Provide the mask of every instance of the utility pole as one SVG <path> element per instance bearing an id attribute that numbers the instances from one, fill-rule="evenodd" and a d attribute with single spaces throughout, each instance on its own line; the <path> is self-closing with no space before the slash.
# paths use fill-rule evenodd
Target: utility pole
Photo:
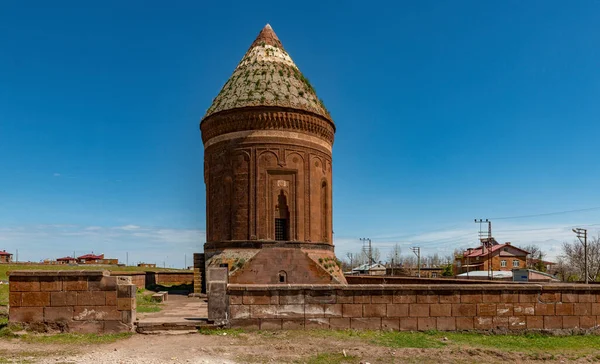
<path id="1" fill-rule="evenodd" d="M 129 260 L 128 256 L 128 252 L 126 252 L 126 266 L 129 266 L 128 262 Z"/>
<path id="2" fill-rule="evenodd" d="M 18 259 L 19 253 L 18 248 L 16 251 L 16 263 L 20 262 L 19 261 Z"/>
<path id="3" fill-rule="evenodd" d="M 184 269 L 187 269 L 187 254 L 184 254 Z"/>
<path id="4" fill-rule="evenodd" d="M 418 277 L 420 277 L 420 247 L 411 247 L 411 249 L 413 252 L 417 257 L 417 263 L 418 273 Z"/>
<path id="5" fill-rule="evenodd" d="M 479 223 L 480 226 L 479 231 L 479 238 L 481 242 L 483 251 L 484 245 L 488 250 L 488 276 L 490 280 L 493 280 L 492 252 L 492 232 L 491 221 L 488 219 L 482 220 L 484 219 L 478 219 L 480 220 L 474 219 L 475 223 Z M 487 231 L 482 230 L 482 224 L 487 223 L 488 226 Z"/>
<path id="6" fill-rule="evenodd" d="M 577 237 L 584 247 L 584 263 L 585 279 L 585 283 L 588 284 L 589 283 L 588 264 L 587 243 L 587 229 L 580 228 L 576 228 L 571 230 L 575 233 L 576 233 Z"/>

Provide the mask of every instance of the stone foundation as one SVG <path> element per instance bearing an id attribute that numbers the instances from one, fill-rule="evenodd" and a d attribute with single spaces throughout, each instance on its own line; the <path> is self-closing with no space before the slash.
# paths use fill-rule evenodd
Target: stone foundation
<path id="1" fill-rule="evenodd" d="M 18 323 L 35 330 L 83 333 L 116 333 L 133 331 L 136 314 L 136 286 L 132 284 L 130 277 L 110 276 L 108 271 L 17 271 L 9 272 L 9 322 Z"/>

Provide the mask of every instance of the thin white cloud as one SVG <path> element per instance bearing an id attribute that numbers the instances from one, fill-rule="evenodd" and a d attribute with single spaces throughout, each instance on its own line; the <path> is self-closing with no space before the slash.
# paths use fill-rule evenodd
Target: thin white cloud
<path id="1" fill-rule="evenodd" d="M 62 175 L 59 173 L 53 173 L 53 176 L 55 177 L 59 177 Z"/>
<path id="2" fill-rule="evenodd" d="M 140 226 L 136 225 L 132 225 L 131 224 L 127 225 L 118 227 L 118 229 L 129 231 L 136 230 L 140 229 Z"/>
<path id="3" fill-rule="evenodd" d="M 90 226 L 88 227 L 87 227 L 83 230 L 90 231 L 96 231 L 102 229 L 100 226 Z"/>

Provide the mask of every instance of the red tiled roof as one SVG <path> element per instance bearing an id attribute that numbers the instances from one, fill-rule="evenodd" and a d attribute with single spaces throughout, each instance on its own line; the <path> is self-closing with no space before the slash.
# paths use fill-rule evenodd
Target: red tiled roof
<path id="1" fill-rule="evenodd" d="M 81 256 L 77 257 L 77 259 L 87 259 L 91 260 L 96 259 L 104 259 L 104 255 L 103 254 L 99 255 L 89 254 L 88 254 Z"/>
<path id="2" fill-rule="evenodd" d="M 0 256 L 9 256 L 14 254 L 9 253 L 4 250 L 5 251 L 0 251 Z"/>
<path id="3" fill-rule="evenodd" d="M 468 251 L 465 251 L 463 255 L 470 258 L 473 257 L 481 257 L 485 256 L 490 253 L 486 250 L 484 253 L 482 247 L 477 247 L 479 248 L 473 248 L 470 255 Z M 519 250 L 528 254 L 530 252 L 527 252 L 510 244 L 499 244 L 497 245 L 493 245 L 491 249 L 492 254 L 497 251 L 503 249 L 501 248 L 510 247 Z"/>
<path id="4" fill-rule="evenodd" d="M 55 260 L 59 261 L 66 260 L 64 261 L 75 260 L 75 258 L 68 256 L 66 257 L 58 258 Z"/>

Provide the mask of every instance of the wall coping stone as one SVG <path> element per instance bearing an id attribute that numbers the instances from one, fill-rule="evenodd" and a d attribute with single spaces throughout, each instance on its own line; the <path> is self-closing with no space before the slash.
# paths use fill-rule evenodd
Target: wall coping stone
<path id="1" fill-rule="evenodd" d="M 114 276 L 123 275 L 146 275 L 146 272 L 144 271 L 110 271 L 110 275 L 116 275 Z"/>
<path id="2" fill-rule="evenodd" d="M 271 285 L 265 284 L 228 284 L 227 289 L 230 291 L 267 291 L 290 290 L 333 290 L 356 291 L 459 291 L 504 291 L 508 290 L 517 291 L 589 291 L 600 292 L 600 286 L 580 284 L 540 284 L 513 283 L 509 284 L 496 284 L 492 285 L 484 284 L 463 285 L 453 284 L 438 284 L 434 285 L 412 284 L 380 284 L 326 285 L 296 284 Z"/>
<path id="3" fill-rule="evenodd" d="M 11 271 L 7 273 L 9 277 L 59 277 L 78 276 L 95 277 L 110 276 L 110 272 L 105 270 L 20 270 L 16 271 Z"/>

